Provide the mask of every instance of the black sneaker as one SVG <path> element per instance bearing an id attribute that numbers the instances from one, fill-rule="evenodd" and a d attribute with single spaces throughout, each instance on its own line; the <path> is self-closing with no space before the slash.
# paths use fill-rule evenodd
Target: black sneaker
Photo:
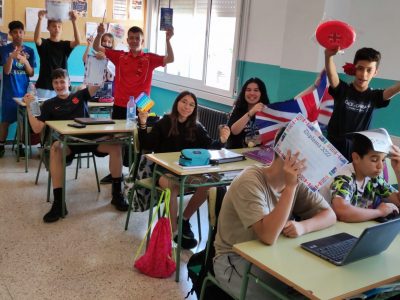
<path id="1" fill-rule="evenodd" d="M 112 178 L 111 174 L 108 174 L 108 175 L 104 177 L 100 180 L 100 184 L 111 184 L 112 182 Z"/>
<path id="2" fill-rule="evenodd" d="M 190 220 L 183 220 L 182 223 L 182 245 L 181 243 L 182 248 L 187 249 L 191 249 L 197 246 L 198 242 L 197 241 L 194 237 L 194 234 L 191 229 L 191 225 L 189 221 Z M 174 238 L 175 243 L 179 242 L 178 241 L 178 236 L 177 234 Z"/>
<path id="3" fill-rule="evenodd" d="M 117 210 L 122 211 L 127 211 L 129 207 L 129 205 L 126 201 L 122 193 L 119 193 L 118 196 L 113 196 L 112 201 L 111 199 L 111 204 L 115 206 Z"/>
<path id="4" fill-rule="evenodd" d="M 19 146 L 19 157 L 24 158 L 25 156 L 25 149 L 21 146 Z M 17 150 L 14 151 L 17 153 Z"/>
<path id="5" fill-rule="evenodd" d="M 0 158 L 2 158 L 3 157 L 5 153 L 5 149 L 4 145 L 0 145 Z"/>
<path id="6" fill-rule="evenodd" d="M 54 201 L 52 207 L 49 212 L 44 215 L 43 220 L 46 223 L 50 223 L 58 221 L 61 217 L 62 216 L 61 211 L 61 203 Z M 65 209 L 65 217 L 68 213 L 68 212 L 66 208 Z"/>

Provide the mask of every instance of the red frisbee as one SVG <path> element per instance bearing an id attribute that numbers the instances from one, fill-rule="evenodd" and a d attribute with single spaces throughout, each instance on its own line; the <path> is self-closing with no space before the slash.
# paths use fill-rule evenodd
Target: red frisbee
<path id="1" fill-rule="evenodd" d="M 351 46 L 354 42 L 356 37 L 356 34 L 353 28 L 348 24 L 338 20 L 332 20 L 320 24 L 316 30 L 316 38 L 319 43 L 324 47 L 328 49 L 334 49 L 338 47 L 342 50 L 347 48 Z"/>

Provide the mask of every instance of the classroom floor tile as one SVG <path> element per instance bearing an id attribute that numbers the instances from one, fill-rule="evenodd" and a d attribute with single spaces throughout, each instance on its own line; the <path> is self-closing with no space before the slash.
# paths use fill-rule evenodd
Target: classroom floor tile
<path id="1" fill-rule="evenodd" d="M 39 162 L 35 151 L 33 159 L 29 159 L 29 173 L 24 173 L 24 161 L 17 162 L 8 147 L 5 156 L 0 159 L 0 209 L 1 213 L 0 224 L 0 299 L 158 299 L 183 299 L 191 287 L 191 282 L 187 280 L 186 263 L 192 253 L 184 250 L 181 257 L 181 282 L 176 284 L 173 277 L 166 279 L 156 279 L 145 276 L 133 269 L 134 256 L 146 230 L 148 213 L 132 213 L 128 231 L 123 230 L 127 213 L 117 212 L 110 203 L 111 197 L 111 185 L 101 185 L 101 193 L 97 192 L 93 168 L 86 169 L 86 161 L 79 173 L 78 180 L 74 180 L 75 170 L 75 161 L 67 170 L 67 205 L 69 213 L 66 218 L 52 224 L 45 224 L 42 220 L 43 215 L 50 209 L 51 204 L 46 202 L 47 172 L 42 170 L 38 185 L 34 184 L 37 168 Z M 97 158 L 99 178 L 108 174 L 108 158 Z M 207 214 L 205 205 L 202 209 L 202 221 L 203 241 L 207 234 Z M 197 223 L 194 216 L 192 221 L 193 230 L 197 236 Z M 205 246 L 205 240 L 197 247 L 194 251 L 202 250 Z M 197 299 L 194 295 L 187 299 Z"/>

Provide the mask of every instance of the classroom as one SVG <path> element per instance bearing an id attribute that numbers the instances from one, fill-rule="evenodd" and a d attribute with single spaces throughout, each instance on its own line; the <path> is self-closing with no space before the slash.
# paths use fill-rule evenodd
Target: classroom
<path id="1" fill-rule="evenodd" d="M 37 82 L 41 63 L 34 33 L 39 11 L 46 9 L 46 2 L 69 4 L 78 10 L 75 21 L 67 20 L 62 22 L 61 40 L 75 41 L 74 22 L 81 39 L 69 56 L 67 64 L 72 93 L 80 90 L 85 78 L 85 65 L 82 58 L 87 48 L 87 37 L 96 38 L 99 23 L 107 24 L 105 31 L 114 34 L 114 49 L 129 51 L 128 29 L 135 25 L 143 29 L 143 53 L 156 53 L 158 61 L 149 82 L 150 97 L 154 102 L 151 112 L 161 117 L 183 102 L 187 106 L 203 108 L 229 117 L 245 83 L 252 78 L 259 78 L 265 83 L 270 105 L 291 100 L 311 86 L 317 87 L 316 79 L 325 67 L 325 49 L 318 43 L 315 33 L 319 24 L 331 20 L 340 20 L 352 26 L 356 35 L 352 45 L 335 55 L 334 60 L 340 80 L 351 82 L 353 77 L 344 73 L 342 66 L 352 62 L 357 49 L 368 47 L 378 50 L 382 56 L 377 73 L 369 85 L 372 89 L 387 89 L 399 81 L 400 60 L 398 54 L 400 43 L 397 32 L 400 24 L 397 14 L 400 2 L 395 0 L 304 0 L 125 0 L 0 0 L 0 40 L 12 42 L 8 26 L 11 21 L 21 21 L 24 25 L 23 45 L 32 48 L 36 61 L 30 81 Z M 148 229 L 149 211 L 127 213 L 127 199 L 115 199 L 116 192 L 124 197 L 124 177 L 129 177 L 131 165 L 139 166 L 133 141 L 154 146 L 150 136 L 146 137 L 148 114 L 138 113 L 136 134 L 126 124 L 126 106 L 121 119 L 106 133 L 112 136 L 117 133 L 120 142 L 111 141 L 103 150 L 110 156 L 74 159 L 71 165 L 65 160 L 67 143 L 59 143 L 60 180 L 51 177 L 42 160 L 45 147 L 37 144 L 30 147 L 24 142 L 33 138 L 36 126 L 27 108 L 25 116 L 11 123 L 4 141 L 0 142 L 5 150 L 0 158 L 0 209 L 3 213 L 0 219 L 0 299 L 185 299 L 198 299 L 196 293 L 188 294 L 192 287 L 187 265 L 192 255 L 206 248 L 209 229 L 209 206 L 205 203 L 192 211 L 193 217 L 186 218 L 187 208 L 196 194 L 185 195 L 174 212 L 184 218 L 178 224 L 187 222 L 197 244 L 189 249 L 175 247 L 178 252 L 177 272 L 163 279 L 146 276 L 134 268 L 135 257 Z M 306 287 L 309 282 L 278 273 L 277 278 L 309 298 L 316 299 L 349 297 L 380 285 L 400 281 L 400 272 L 379 274 L 379 280 L 371 284 L 338 282 L 344 290 L 332 288 L 332 295 L 316 288 L 315 294 L 307 294 Z M 400 127 L 397 117 L 400 110 L 400 95 L 395 95 L 390 101 L 390 106 L 374 110 L 369 128 L 385 128 L 396 145 L 400 146 Z M 366 228 L 363 224 L 350 228 L 347 223 L 341 224 L 297 239 L 279 238 L 281 254 L 294 255 L 288 249 L 311 239 L 336 233 L 340 228 L 358 236 Z M 368 272 L 381 263 L 390 264 L 389 258 L 399 263 L 393 252 L 400 250 L 400 240 L 398 236 L 387 251 L 372 258 L 369 268 L 350 268 L 351 272 Z M 61 214 L 53 224 L 43 222 L 43 216 L 52 206 L 54 196 L 49 182 L 62 185 Z M 173 8 L 173 35 L 167 30 L 160 30 L 161 8 Z M 329 278 L 329 271 L 311 270 L 319 263 L 296 248 L 295 253 L 304 256 L 310 267 L 310 278 Z M 109 117 L 114 104 L 96 105 L 89 106 L 90 117 Z M 215 130 L 217 145 L 225 145 L 228 139 L 222 126 L 211 122 L 204 131 Z M 233 172 L 252 166 L 248 159 L 231 168 L 221 164 L 219 172 Z M 155 162 L 160 172 L 166 172 L 177 161 L 159 162 L 155 154 Z M 389 165 L 386 180 L 397 187 L 399 178 Z M 174 152 L 182 150 L 164 143 L 148 149 L 175 149 L 158 152 Z M 276 260 L 267 262 L 274 266 L 278 257 L 274 246 L 268 246 L 268 255 Z M 1 58 L 1 96 L 4 89 L 5 63 Z M 40 37 L 48 40 L 47 21 L 43 21 Z M 201 174 L 199 170 L 178 175 L 185 179 Z M 172 225 L 173 239 L 186 235 Z M 112 162 L 130 161 L 117 170 Z M 251 245 L 255 253 L 262 249 L 258 241 Z M 172 55 L 167 50 L 170 44 L 173 50 L 172 61 L 164 61 Z M 99 184 L 100 179 L 111 178 L 110 184 Z M 41 122 L 57 132 L 49 120 Z M 207 149 L 219 149 L 208 140 Z M 179 197 L 181 192 L 176 184 L 176 195 L 171 187 L 172 194 Z M 114 86 L 113 93 L 123 93 L 120 88 Z M 234 246 L 238 253 L 243 253 L 243 248 Z M 301 268 L 303 264 L 294 260 L 293 264 Z M 58 131 L 62 138 L 71 134 Z M 86 95 L 93 96 L 90 86 Z M 260 268 L 261 262 L 250 261 Z M 351 281 L 343 269 L 344 278 Z M 4 104 L 0 99 L 0 111 Z M 232 125 L 228 131 L 232 137 Z M 183 100 L 176 100 L 183 94 Z"/>

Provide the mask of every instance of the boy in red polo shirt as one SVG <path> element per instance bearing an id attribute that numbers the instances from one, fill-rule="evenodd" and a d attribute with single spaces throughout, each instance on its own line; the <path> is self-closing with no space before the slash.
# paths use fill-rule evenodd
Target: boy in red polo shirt
<path id="1" fill-rule="evenodd" d="M 126 119 L 126 107 L 130 96 L 138 97 L 143 92 L 150 95 L 152 77 L 154 69 L 160 66 L 163 66 L 174 61 L 174 56 L 170 41 L 173 34 L 173 29 L 166 31 L 166 55 L 162 56 L 152 53 L 144 53 L 142 49 L 144 42 L 144 34 L 141 28 L 134 26 L 128 30 L 127 42 L 129 46 L 129 52 L 119 50 L 105 49 L 100 44 L 101 37 L 105 31 L 104 24 L 101 23 L 98 27 L 96 37 L 93 44 L 93 48 L 97 51 L 101 51 L 105 53 L 107 58 L 115 65 L 114 94 L 114 103 L 112 117 L 114 119 Z"/>

